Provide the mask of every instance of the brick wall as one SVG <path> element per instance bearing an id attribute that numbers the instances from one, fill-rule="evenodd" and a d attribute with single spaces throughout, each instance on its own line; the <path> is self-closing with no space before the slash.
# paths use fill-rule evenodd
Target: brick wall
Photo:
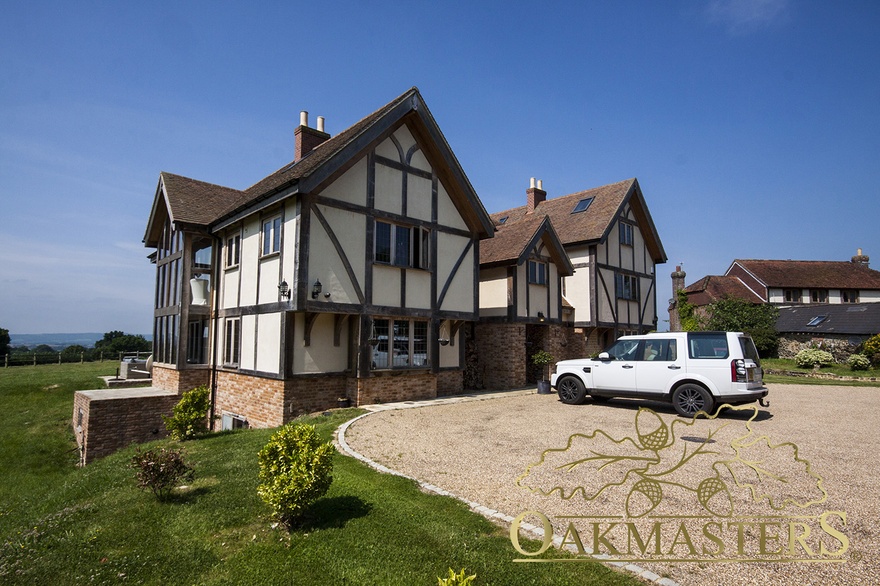
<path id="1" fill-rule="evenodd" d="M 357 393 L 355 399 L 355 405 L 361 405 L 427 399 L 437 397 L 437 378 L 429 373 L 414 373 L 401 371 L 397 372 L 388 372 L 376 373 L 372 377 L 357 380 Z"/>
<path id="2" fill-rule="evenodd" d="M 80 391 L 75 393 L 72 424 L 80 450 L 81 461 L 83 465 L 110 454 L 133 443 L 140 443 L 164 437 L 167 433 L 161 415 L 171 415 L 173 406 L 180 400 L 176 393 L 151 389 L 121 389 L 114 390 Z"/>
<path id="3" fill-rule="evenodd" d="M 438 373 L 437 378 L 437 396 L 447 396 L 459 394 L 463 391 L 464 372 L 460 370 L 443 370 Z"/>
<path id="4" fill-rule="evenodd" d="M 492 390 L 519 388 L 526 385 L 526 364 L 523 351 L 526 341 L 526 326 L 522 324 L 507 324 L 481 323 L 475 327 L 475 347 L 478 358 L 478 375 L 483 387 Z"/>
<path id="5" fill-rule="evenodd" d="M 215 415 L 219 417 L 223 412 L 237 414 L 246 418 L 249 426 L 263 428 L 284 425 L 285 387 L 284 381 L 230 372 L 219 371 L 216 378 Z M 220 421 L 214 421 L 214 427 L 219 430 Z"/>
<path id="6" fill-rule="evenodd" d="M 210 385 L 211 373 L 210 369 L 204 368 L 189 368 L 181 370 L 154 365 L 152 371 L 152 386 L 155 388 L 175 392 L 179 394 L 202 385 Z"/>

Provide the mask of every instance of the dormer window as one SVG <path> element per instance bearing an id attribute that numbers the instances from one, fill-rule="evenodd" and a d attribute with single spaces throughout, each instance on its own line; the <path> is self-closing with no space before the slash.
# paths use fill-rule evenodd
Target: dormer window
<path id="1" fill-rule="evenodd" d="M 590 196 L 590 198 L 581 199 L 574 208 L 571 213 L 573 214 L 583 212 L 587 210 L 590 206 L 594 198 Z"/>

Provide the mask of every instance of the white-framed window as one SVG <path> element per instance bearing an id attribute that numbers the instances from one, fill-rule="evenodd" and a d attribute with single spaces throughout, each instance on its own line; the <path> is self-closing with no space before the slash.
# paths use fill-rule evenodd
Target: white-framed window
<path id="1" fill-rule="evenodd" d="M 421 268 L 425 269 L 429 268 L 430 250 L 430 231 L 421 227 L 410 227 L 377 220 L 375 227 L 374 258 L 375 262 L 404 267 Z"/>
<path id="2" fill-rule="evenodd" d="M 228 268 L 238 266 L 240 262 L 240 254 L 241 238 L 240 234 L 236 234 L 226 239 L 226 245 L 225 266 Z"/>
<path id="3" fill-rule="evenodd" d="M 634 239 L 633 232 L 633 227 L 631 224 L 620 222 L 619 227 L 620 240 L 620 244 L 629 246 L 633 246 Z"/>
<path id="4" fill-rule="evenodd" d="M 264 256 L 279 252 L 281 245 L 281 239 L 282 223 L 281 216 L 276 216 L 263 221 L 262 228 L 262 255 Z"/>
<path id="5" fill-rule="evenodd" d="M 812 303 L 828 303 L 828 289 L 811 289 L 811 299 Z"/>
<path id="6" fill-rule="evenodd" d="M 238 366 L 240 359 L 241 318 L 227 318 L 225 324 L 224 364 L 228 366 Z"/>
<path id="7" fill-rule="evenodd" d="M 378 318 L 373 320 L 372 340 L 371 338 L 372 350 L 371 368 L 376 369 L 425 368 L 431 364 L 428 355 L 428 322 L 424 320 Z"/>
<path id="8" fill-rule="evenodd" d="M 801 289 L 783 289 L 783 296 L 786 303 L 802 303 L 802 293 Z"/>
<path id="9" fill-rule="evenodd" d="M 528 282 L 532 284 L 547 285 L 547 263 L 539 261 L 530 260 L 528 263 Z"/>
<path id="10" fill-rule="evenodd" d="M 617 274 L 615 286 L 616 292 L 616 298 L 621 299 L 635 301 L 639 299 L 639 281 L 638 277 L 631 275 Z"/>

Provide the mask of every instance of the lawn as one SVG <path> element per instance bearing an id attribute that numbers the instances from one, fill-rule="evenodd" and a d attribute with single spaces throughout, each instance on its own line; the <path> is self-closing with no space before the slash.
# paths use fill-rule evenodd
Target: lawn
<path id="1" fill-rule="evenodd" d="M 859 380 L 851 381 L 803 376 L 791 376 L 780 374 L 765 374 L 764 381 L 770 383 L 805 384 L 847 386 L 869 386 L 880 387 L 880 369 L 874 369 L 863 371 L 853 371 L 846 365 L 839 364 L 820 368 L 819 373 L 824 374 L 831 374 L 844 377 L 855 377 Z M 764 371 L 771 370 L 778 372 L 795 372 L 807 375 L 812 373 L 812 369 L 798 367 L 794 360 L 786 359 L 774 359 L 766 358 L 760 360 Z"/>
<path id="2" fill-rule="evenodd" d="M 266 505 L 257 497 L 257 452 L 267 442 L 273 430 L 250 430 L 221 433 L 179 445 L 167 439 L 153 444 L 183 446 L 196 473 L 194 482 L 163 504 L 136 486 L 128 463 L 135 449 L 129 448 L 83 468 L 76 468 L 76 445 L 69 425 L 74 390 L 97 387 L 96 376 L 109 373 L 115 365 L 75 364 L 0 369 L 0 399 L 6 422 L 0 430 L 0 504 L 0 584 L 88 583 L 93 584 L 433 584 L 451 568 L 477 574 L 476 586 L 495 584 L 640 584 L 636 579 L 591 562 L 519 564 L 505 531 L 453 499 L 423 493 L 412 481 L 376 472 L 356 460 L 336 454 L 334 461 L 334 481 L 328 494 L 317 503 L 305 527 L 289 532 L 271 522 Z M 361 412 L 351 408 L 310 419 L 328 441 L 336 427 Z"/>

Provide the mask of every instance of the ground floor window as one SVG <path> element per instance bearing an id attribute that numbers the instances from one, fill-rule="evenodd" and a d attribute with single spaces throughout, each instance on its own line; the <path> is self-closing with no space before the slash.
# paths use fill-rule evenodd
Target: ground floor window
<path id="1" fill-rule="evenodd" d="M 207 363 L 206 355 L 208 332 L 209 331 L 207 320 L 201 319 L 190 321 L 188 326 L 187 345 L 187 363 L 192 364 L 203 364 Z"/>
<path id="2" fill-rule="evenodd" d="M 423 368 L 429 366 L 430 362 L 428 356 L 428 322 L 421 320 L 399 319 L 389 319 L 381 318 L 373 320 L 373 328 L 371 338 L 372 356 L 371 365 L 373 369 L 414 368 Z"/>
<path id="3" fill-rule="evenodd" d="M 224 366 L 239 366 L 240 358 L 241 318 L 229 318 L 225 322 Z"/>

